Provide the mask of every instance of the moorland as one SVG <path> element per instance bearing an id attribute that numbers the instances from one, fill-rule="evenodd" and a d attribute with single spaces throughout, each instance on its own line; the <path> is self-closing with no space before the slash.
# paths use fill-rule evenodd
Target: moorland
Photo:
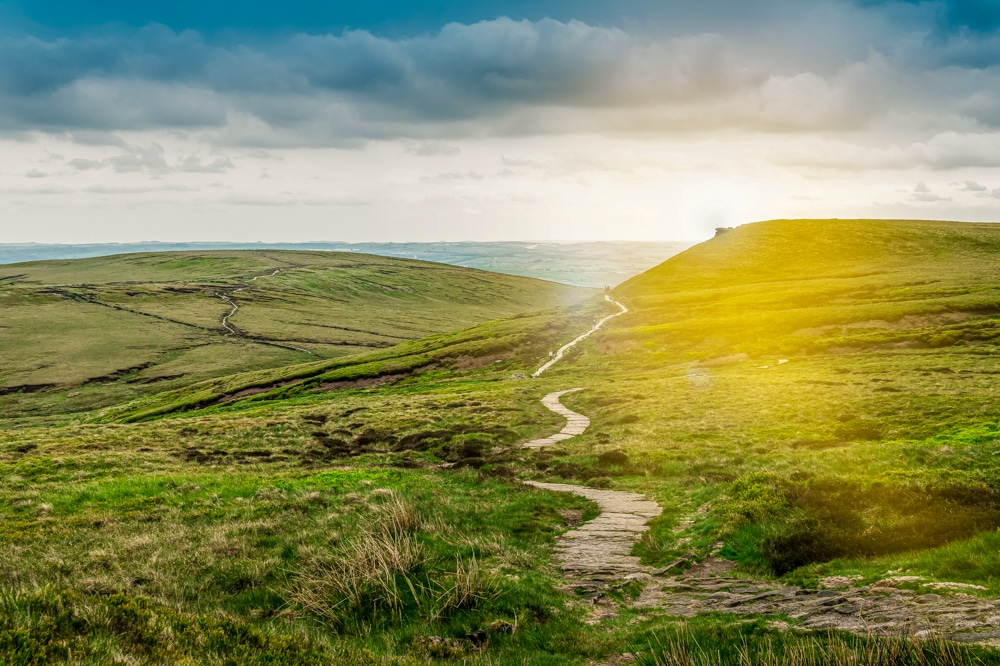
<path id="1" fill-rule="evenodd" d="M 555 283 L 426 262 L 351 253 L 259 251 L 195 252 L 129 254 L 87 259 L 10 264 L 0 267 L 0 301 L 3 312 L 0 339 L 6 360 L 0 370 L 0 409 L 8 417 L 18 413 L 66 413 L 122 402 L 130 398 L 237 372 L 341 357 L 446 332 L 501 317 L 572 303 L 587 297 L 589 290 Z"/>
<path id="2" fill-rule="evenodd" d="M 9 663 L 342 663 L 615 664 L 628 657 L 642 664 L 996 664 L 997 614 L 968 609 L 993 607 L 1000 594 L 1000 417 L 994 380 L 1000 369 L 1000 227 L 986 224 L 869 220 L 780 220 L 738 226 L 612 289 L 611 298 L 627 307 L 538 378 L 529 378 L 553 350 L 619 309 L 601 297 L 549 287 L 533 301 L 519 291 L 516 313 L 474 303 L 496 291 L 471 292 L 457 273 L 452 288 L 470 297 L 469 309 L 423 321 L 419 307 L 407 313 L 415 334 L 397 344 L 189 377 L 142 394 L 122 392 L 88 410 L 59 408 L 60 387 L 39 388 L 0 425 L 0 580 L 0 652 Z M 578 495 L 530 487 L 525 479 L 641 493 L 663 507 L 632 551 L 654 575 L 610 582 L 598 595 L 567 583 L 556 546 L 562 534 L 598 515 L 598 505 Z M 866 602 L 886 599 L 911 608 L 916 635 L 897 623 L 887 632 L 815 628 L 780 605 L 739 612 L 762 596 L 745 590 L 767 590 L 765 598 L 809 597 L 815 614 L 862 618 Z M 539 403 L 543 395 L 572 388 L 561 403 L 591 420 L 584 433 L 537 452 L 519 445 L 559 430 L 565 421 Z M 291 327 L 262 295 L 235 326 L 274 335 Z M 689 585 L 698 572 L 721 572 L 714 599 Z M 321 318 L 324 281 L 306 310 Z M 354 289 L 349 269 L 329 293 Z M 956 635 L 918 622 L 933 614 Z M 947 616 L 934 610 L 946 602 L 967 609 Z M 243 272 L 245 280 L 270 273 L 268 264 Z M 68 262 L 59 283 L 80 284 Z"/>

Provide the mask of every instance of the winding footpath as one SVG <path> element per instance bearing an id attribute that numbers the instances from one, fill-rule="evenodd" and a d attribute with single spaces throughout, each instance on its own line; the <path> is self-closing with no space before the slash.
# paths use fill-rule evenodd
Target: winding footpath
<path id="1" fill-rule="evenodd" d="M 590 421 L 588 417 L 568 409 L 560 403 L 560 399 L 562 395 L 582 390 L 580 387 L 551 393 L 543 397 L 541 401 L 544 406 L 567 419 L 566 425 L 557 433 L 547 437 L 533 440 L 521 445 L 521 448 L 536 449 L 544 448 L 582 434 L 589 427 Z"/>
<path id="2" fill-rule="evenodd" d="M 229 335 L 239 336 L 240 332 L 230 323 L 230 319 L 239 311 L 240 307 L 233 298 L 238 293 L 246 290 L 248 287 L 240 287 L 227 294 L 215 294 L 221 299 L 231 306 L 231 310 L 221 318 L 221 324 Z M 310 350 L 282 343 L 270 341 L 262 341 L 258 339 L 257 342 L 280 348 L 301 352 L 315 356 L 317 355 Z M 251 278 L 251 281 L 255 281 L 262 277 L 271 277 L 278 274 L 282 269 L 279 268 L 268 274 L 260 275 Z"/>
<path id="3" fill-rule="evenodd" d="M 953 641 L 1000 647 L 1000 599 L 974 597 L 967 592 L 985 589 L 974 585 L 946 582 L 921 582 L 921 577 L 886 574 L 884 579 L 859 587 L 850 578 L 832 577 L 821 580 L 819 589 L 783 585 L 778 581 L 733 575 L 734 563 L 712 555 L 699 562 L 691 554 L 657 571 L 643 564 L 630 551 L 648 528 L 647 522 L 662 514 L 660 505 L 640 494 L 567 484 L 524 481 L 539 490 L 574 493 L 598 504 L 599 516 L 561 535 L 555 547 L 556 560 L 570 583 L 566 590 L 584 594 L 583 602 L 595 604 L 592 624 L 616 615 L 618 605 L 605 592 L 628 581 L 638 581 L 644 587 L 639 597 L 628 604 L 635 608 L 687 618 L 706 612 L 771 617 L 772 626 L 781 631 L 789 628 L 788 618 L 807 630 L 842 630 L 857 633 L 927 636 L 933 633 Z M 544 406 L 568 420 L 559 433 L 522 444 L 522 448 L 543 449 L 585 433 L 590 419 L 561 405 L 560 398 L 581 388 L 553 392 L 541 398 Z M 559 354 L 532 375 L 536 377 L 562 358 L 562 353 L 591 334 L 607 321 L 628 311 L 620 303 L 621 312 L 601 320 L 595 327 L 559 350 Z M 692 518 L 682 519 L 675 533 L 694 523 Z M 920 586 L 920 590 L 897 589 L 903 584 Z"/>
<path id="4" fill-rule="evenodd" d="M 245 290 L 247 287 L 240 287 L 227 294 L 218 294 L 219 298 L 223 300 L 231 306 L 231 311 L 222 318 L 221 323 L 230 335 L 237 335 L 238 331 L 232 326 L 229 323 L 230 318 L 234 316 L 239 309 L 238 305 L 232 298 L 235 294 Z M 279 268 L 268 274 L 255 276 L 250 281 L 255 281 L 262 277 L 271 277 L 279 273 L 281 269 Z"/>
<path id="5" fill-rule="evenodd" d="M 556 556 L 564 573 L 574 581 L 575 587 L 589 592 L 593 598 L 600 598 L 604 587 L 622 578 L 639 574 L 649 575 L 649 568 L 641 564 L 639 558 L 630 554 L 634 545 L 648 528 L 648 521 L 661 515 L 662 509 L 657 503 L 640 494 L 620 491 L 596 489 L 576 485 L 527 481 L 526 484 L 544 490 L 573 493 L 596 503 L 600 510 L 599 516 L 581 526 L 562 535 L 556 545 Z M 583 389 L 575 388 L 546 394 L 541 401 L 544 406 L 567 420 L 566 424 L 558 433 L 522 444 L 521 448 L 542 449 L 583 434 L 590 424 L 589 418 L 565 407 L 560 401 L 561 396 Z M 563 358 L 564 353 L 602 327 L 608 321 L 629 311 L 625 306 L 605 295 L 605 299 L 619 307 L 620 311 L 597 321 L 591 329 L 560 348 L 555 356 L 531 375 L 537 377 Z"/>
<path id="6" fill-rule="evenodd" d="M 605 294 L 605 300 L 616 305 L 620 308 L 620 312 L 607 316 L 596 322 L 592 328 L 565 345 L 559 348 L 554 357 L 544 364 L 533 373 L 531 376 L 537 378 L 553 365 L 562 359 L 565 352 L 601 328 L 609 320 L 627 313 L 628 309 L 620 303 L 611 299 L 609 295 Z"/>
<path id="7" fill-rule="evenodd" d="M 233 301 L 230 294 L 220 294 L 219 298 L 223 300 L 232 307 L 231 311 L 223 316 L 221 323 L 230 335 L 237 335 L 237 330 L 229 324 L 229 319 L 239 310 L 239 306 Z M 236 290 L 232 293 L 234 294 L 241 290 Z"/>

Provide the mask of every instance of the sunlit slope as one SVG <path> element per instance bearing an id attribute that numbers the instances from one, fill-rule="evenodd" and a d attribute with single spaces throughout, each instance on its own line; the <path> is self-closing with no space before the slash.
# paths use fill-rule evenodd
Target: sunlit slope
<path id="1" fill-rule="evenodd" d="M 659 351 L 688 352 L 696 357 L 743 352 L 752 354 L 809 352 L 834 348 L 870 348 L 882 346 L 938 346 L 995 339 L 1000 331 L 992 315 L 1000 312 L 1000 226 L 945 222 L 861 220 L 779 220 L 741 226 L 693 248 L 618 287 L 614 292 L 628 303 L 634 312 L 606 342 L 612 347 L 637 346 Z"/>
<path id="2" fill-rule="evenodd" d="M 469 326 L 500 317 L 573 303 L 588 297 L 593 291 L 549 282 L 427 262 L 349 253 L 257 251 L 151 253 L 76 260 L 12 264 L 0 268 L 0 345 L 4 360 L 0 370 L 0 410 L 15 413 L 28 393 L 42 407 L 56 411 L 104 404 L 222 374 L 350 355 Z"/>

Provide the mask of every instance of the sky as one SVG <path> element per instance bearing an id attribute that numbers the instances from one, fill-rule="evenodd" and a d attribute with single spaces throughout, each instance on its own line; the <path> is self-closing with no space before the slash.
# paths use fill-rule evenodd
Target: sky
<path id="1" fill-rule="evenodd" d="M 260 241 L 621 240 L 690 240 L 708 237 L 714 228 L 773 218 L 863 217 L 1000 221 L 1000 3 L 995 0 L 568 0 L 299 2 L 194 0 L 0 0 L 0 242 Z"/>

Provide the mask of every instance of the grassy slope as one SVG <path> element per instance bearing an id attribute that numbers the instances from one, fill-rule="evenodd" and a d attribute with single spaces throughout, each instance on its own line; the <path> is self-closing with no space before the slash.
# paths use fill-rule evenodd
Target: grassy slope
<path id="1" fill-rule="evenodd" d="M 1000 227 L 930 222 L 839 221 L 778 221 L 745 226 L 690 250 L 616 290 L 633 309 L 568 374 L 575 382 L 590 374 L 592 390 L 568 398 L 569 405 L 594 416 L 594 428 L 570 449 L 580 455 L 620 446 L 647 472 L 638 477 L 625 470 L 619 482 L 658 494 L 671 508 L 644 545 L 649 558 L 664 560 L 692 549 L 704 553 L 718 538 L 727 541 L 726 553 L 755 573 L 777 573 L 808 581 L 832 572 L 878 580 L 891 570 L 908 569 L 924 578 L 980 584 L 1000 594 L 999 562 L 992 552 L 993 529 L 1000 527 L 1000 467 L 994 455 L 998 420 L 995 377 L 1000 371 Z M 695 521 L 677 534 L 670 529 L 686 517 Z"/>
<path id="2" fill-rule="evenodd" d="M 89 620 L 76 645 L 166 663 L 168 647 L 202 662 L 222 662 L 212 623 L 229 616 L 257 643 L 261 662 L 285 645 L 363 664 L 363 651 L 423 664 L 442 654 L 471 663 L 578 663 L 645 642 L 675 621 L 628 611 L 594 631 L 558 591 L 547 557 L 552 538 L 586 504 L 503 481 L 517 475 L 636 489 L 658 497 L 667 509 L 638 549 L 648 562 L 661 564 L 688 550 L 704 556 L 717 540 L 746 572 L 814 583 L 823 574 L 857 575 L 870 582 L 898 570 L 923 577 L 908 586 L 935 581 L 967 582 L 1000 595 L 996 527 L 1000 527 L 1000 415 L 993 383 L 1000 367 L 995 335 L 1000 229 L 984 225 L 908 222 L 773 222 L 746 226 L 690 250 L 619 289 L 632 310 L 537 381 L 502 381 L 513 372 L 532 369 L 555 343 L 586 327 L 600 305 L 500 321 L 332 364 L 318 363 L 234 376 L 105 411 L 96 423 L 8 430 L 0 443 L 0 545 L 7 554 L 0 575 L 12 589 L 2 641 L 32 626 L 43 647 L 59 645 L 60 607 Z M 540 454 L 492 450 L 557 428 L 560 421 L 537 403 L 544 393 L 573 386 L 586 387 L 563 402 L 593 419 L 585 436 Z M 358 594 L 332 584 L 355 566 L 378 572 L 360 553 L 388 533 L 392 553 L 419 541 L 421 558 L 405 558 L 382 578 L 361 580 Z M 147 641 L 120 613 L 147 602 L 199 620 L 199 629 Z M 704 617 L 690 626 L 703 647 L 748 636 L 755 651 L 769 626 Z M 423 517 L 395 530 L 387 489 Z M 490 636 L 487 650 L 475 653 L 465 634 L 480 628 Z M 382 386 L 342 383 L 387 374 L 407 375 Z M 363 609 L 399 598 L 398 604 L 375 622 Z M 629 462 L 601 465 L 596 454 L 623 449 Z M 288 652 L 278 663 L 315 663 L 321 659 Z M 455 641 L 442 647 L 428 644 L 430 634 Z M 324 591 L 320 598 L 303 594 L 303 583 Z M 79 595 L 56 604 L 45 594 Z M 497 621 L 518 624 L 512 636 Z"/>
<path id="3" fill-rule="evenodd" d="M 323 358 L 340 357 L 469 326 L 494 318 L 566 304 L 586 298 L 588 291 L 554 283 L 423 262 L 346 253 L 254 251 L 135 254 L 93 259 L 16 264 L 0 267 L 0 345 L 6 353 L 0 379 L 0 407 L 9 415 L 17 412 L 56 413 L 110 403 L 215 376 Z M 241 307 L 228 322 L 239 332 L 233 336 L 222 325 L 222 317 L 232 309 L 220 296 L 229 295 Z M 26 395 L 39 389 L 48 391 L 43 395 Z"/>

